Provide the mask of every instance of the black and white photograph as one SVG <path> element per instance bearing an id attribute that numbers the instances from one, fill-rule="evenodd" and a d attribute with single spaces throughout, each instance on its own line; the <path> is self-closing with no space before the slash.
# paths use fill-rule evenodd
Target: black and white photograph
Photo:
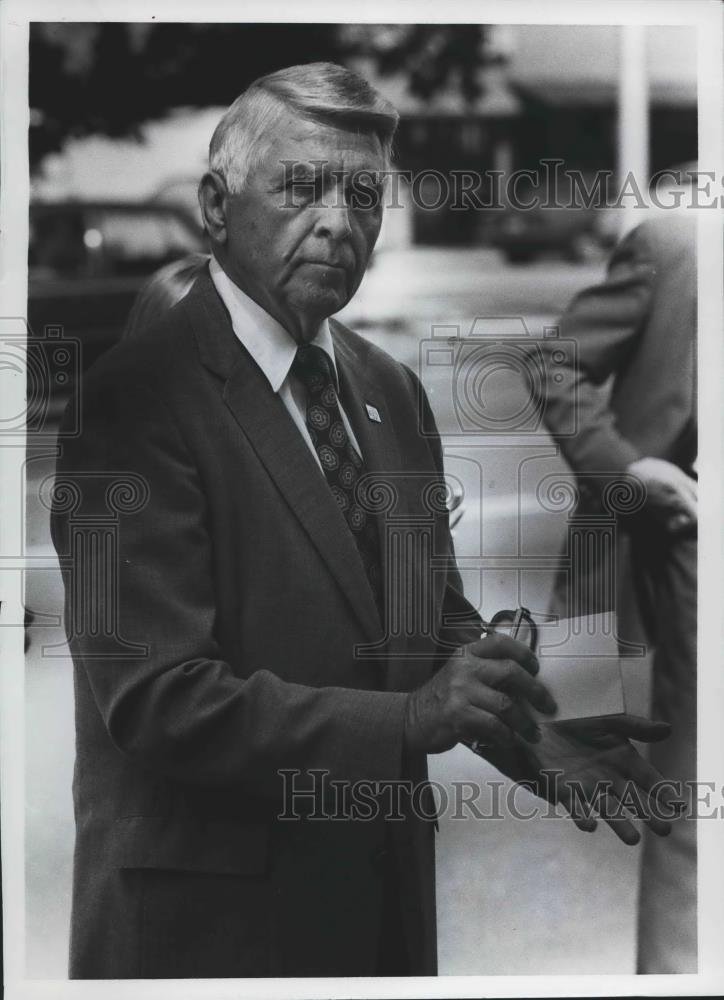
<path id="1" fill-rule="evenodd" d="M 724 985 L 723 491 L 724 11 L 715 0 L 536 4 L 521 2 L 178 3 L 6 0 L 0 6 L 0 745 L 4 986 L 9 1000 L 88 997 L 719 996 Z"/>

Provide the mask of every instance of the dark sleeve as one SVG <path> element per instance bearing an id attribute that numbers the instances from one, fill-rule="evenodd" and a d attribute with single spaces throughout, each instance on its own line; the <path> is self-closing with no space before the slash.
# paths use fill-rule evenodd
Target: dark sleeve
<path id="1" fill-rule="evenodd" d="M 608 402 L 609 394 L 602 386 L 611 378 L 615 378 L 634 350 L 650 309 L 656 270 L 642 232 L 634 229 L 619 245 L 612 256 L 605 281 L 578 294 L 560 319 L 560 339 L 574 342 L 575 352 L 568 352 L 565 364 L 554 364 L 546 357 L 546 385 L 545 418 L 547 426 L 573 470 L 579 473 L 603 473 L 609 476 L 622 474 L 631 463 L 641 457 L 636 448 L 618 430 Z M 540 342 L 545 355 L 556 350 L 556 339 Z"/>
<path id="2" fill-rule="evenodd" d="M 406 695 L 287 683 L 275 675 L 273 663 L 244 679 L 243 664 L 226 663 L 216 640 L 211 544 L 205 495 L 195 464 L 170 411 L 157 397 L 137 386 L 118 388 L 96 385 L 84 398 L 83 435 L 63 443 L 51 520 L 53 541 L 62 563 L 66 595 L 66 628 L 75 665 L 86 673 L 99 713 L 116 748 L 145 768 L 187 783 L 236 786 L 243 782 L 258 794 L 278 795 L 280 768 L 328 769 L 331 778 L 383 780 L 399 778 Z M 109 481 L 128 483 L 116 495 L 121 507 L 136 509 L 118 515 L 117 553 L 98 563 L 98 526 L 109 521 Z M 68 496 L 74 493 L 81 499 L 69 505 Z M 110 632 L 120 632 L 122 646 Z"/>

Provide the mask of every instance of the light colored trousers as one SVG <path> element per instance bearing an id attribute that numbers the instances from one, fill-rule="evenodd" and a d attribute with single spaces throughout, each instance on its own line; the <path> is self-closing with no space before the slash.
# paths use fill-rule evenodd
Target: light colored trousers
<path id="1" fill-rule="evenodd" d="M 688 793 L 687 810 L 693 817 L 691 784 L 696 781 L 696 715 L 697 537 L 668 535 L 654 523 L 642 518 L 629 533 L 617 529 L 615 545 L 608 550 L 616 563 L 606 566 L 597 557 L 589 558 L 588 564 L 559 575 L 554 590 L 551 611 L 563 615 L 594 613 L 615 607 L 621 656 L 632 655 L 630 643 L 638 644 L 653 656 L 650 718 L 670 722 L 673 734 L 661 743 L 640 748 L 665 779 L 682 783 L 682 793 Z M 697 888 L 696 823 L 693 818 L 677 818 L 671 834 L 664 839 L 644 830 L 639 901 L 637 972 L 649 974 L 697 972 Z"/>
<path id="2" fill-rule="evenodd" d="M 648 603 L 647 624 L 654 642 L 651 718 L 669 721 L 673 733 L 666 741 L 650 746 L 649 761 L 668 779 L 683 783 L 688 815 L 674 821 L 671 835 L 664 839 L 646 832 L 643 850 L 639 903 L 637 972 L 647 974 L 697 972 L 697 864 L 696 823 L 693 817 L 695 798 L 691 785 L 696 779 L 696 723 L 697 537 L 665 537 L 656 532 L 652 537 L 633 537 L 632 556 L 635 576 L 642 591 L 642 604 Z"/>

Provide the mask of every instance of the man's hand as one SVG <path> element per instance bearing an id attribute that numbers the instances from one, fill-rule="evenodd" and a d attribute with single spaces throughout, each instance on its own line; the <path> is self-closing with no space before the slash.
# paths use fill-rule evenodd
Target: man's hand
<path id="1" fill-rule="evenodd" d="M 459 655 L 454 656 L 423 686 L 409 695 L 406 714 L 405 741 L 409 749 L 431 753 L 444 752 L 462 740 L 477 740 L 494 747 L 513 747 L 517 735 L 532 743 L 540 738 L 540 730 L 525 707 L 527 702 L 543 713 L 555 713 L 556 705 L 544 686 L 534 678 L 539 669 L 537 659 L 526 645 L 502 634 L 491 634 L 462 648 Z"/>
<path id="2" fill-rule="evenodd" d="M 671 794 L 656 796 L 649 794 L 662 777 L 659 772 L 645 761 L 628 740 L 656 742 L 666 738 L 670 732 L 669 724 L 626 715 L 542 725 L 542 740 L 535 746 L 520 743 L 518 756 L 524 773 L 510 773 L 502 756 L 498 761 L 491 753 L 490 760 L 504 772 L 548 801 L 563 805 L 581 831 L 593 831 L 597 825 L 595 816 L 602 816 L 623 843 L 634 845 L 641 839 L 626 810 L 626 806 L 647 824 L 655 835 L 666 836 L 672 827 L 668 818 L 677 814 L 683 804 Z"/>
<path id="3" fill-rule="evenodd" d="M 674 464 L 664 460 L 651 457 L 645 457 L 630 464 L 626 471 L 641 480 L 647 491 L 647 506 L 655 517 L 662 522 L 669 531 L 680 531 L 697 523 L 697 482 Z"/>

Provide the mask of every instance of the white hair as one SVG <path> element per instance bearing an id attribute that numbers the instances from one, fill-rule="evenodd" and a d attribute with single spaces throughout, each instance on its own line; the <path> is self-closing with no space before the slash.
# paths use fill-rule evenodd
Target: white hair
<path id="1" fill-rule="evenodd" d="M 258 164 L 266 149 L 266 142 L 285 111 L 292 111 L 301 118 L 335 127 L 354 129 L 376 135 L 381 143 L 385 166 L 389 166 L 393 139 L 399 118 L 397 111 L 365 78 L 353 71 L 332 63 L 318 62 L 289 67 L 257 79 L 228 108 L 214 131 L 209 148 L 209 169 L 222 175 L 231 193 L 239 193 L 243 188 L 250 170 Z"/>

